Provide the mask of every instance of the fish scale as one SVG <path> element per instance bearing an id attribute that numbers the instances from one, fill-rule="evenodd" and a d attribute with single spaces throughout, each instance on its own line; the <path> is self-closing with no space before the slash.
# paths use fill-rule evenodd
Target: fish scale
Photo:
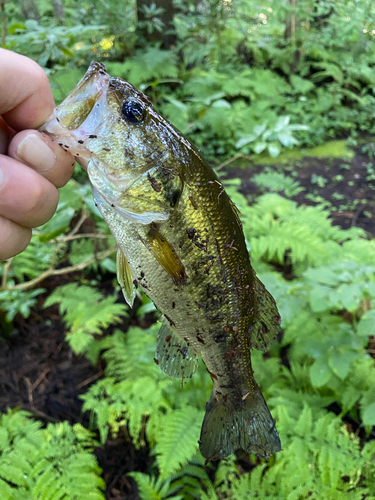
<path id="1" fill-rule="evenodd" d="M 91 159 L 88 170 L 95 201 L 119 246 L 117 274 L 126 300 L 132 306 L 136 287 L 141 286 L 162 313 L 163 323 L 159 335 L 155 360 L 164 373 L 183 379 L 192 376 L 197 366 L 197 355 L 201 356 L 213 381 L 213 393 L 207 405 L 200 438 L 200 450 L 208 460 L 221 459 L 238 450 L 266 457 L 280 450 L 280 441 L 274 422 L 253 374 L 250 348 L 266 349 L 277 333 L 280 319 L 274 300 L 252 269 L 238 213 L 211 167 L 198 151 L 169 123 L 154 110 L 148 98 L 125 81 L 108 76 L 102 64 L 92 63 L 87 73 L 68 97 L 54 112 L 42 129 L 58 142 L 62 140 L 72 153 Z"/>

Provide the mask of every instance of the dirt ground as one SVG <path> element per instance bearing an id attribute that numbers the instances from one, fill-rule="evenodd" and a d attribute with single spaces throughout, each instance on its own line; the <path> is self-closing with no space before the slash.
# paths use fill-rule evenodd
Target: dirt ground
<path id="1" fill-rule="evenodd" d="M 104 373 L 100 363 L 95 367 L 82 357 L 74 355 L 64 340 L 64 328 L 55 307 L 44 310 L 41 302 L 26 320 L 19 316 L 14 320 L 14 329 L 5 340 L 0 339 L 0 411 L 4 412 L 6 408 L 18 406 L 31 412 L 45 423 L 67 420 L 71 423 L 79 422 L 88 427 L 89 415 L 81 413 L 82 402 L 79 397 Z M 247 195 L 259 194 L 259 188 L 251 179 L 253 175 L 269 169 L 283 172 L 288 175 L 292 172 L 297 172 L 295 179 L 306 189 L 292 198 L 301 204 L 316 204 L 320 198 L 330 202 L 334 223 L 344 228 L 355 226 L 365 229 L 371 237 L 375 237 L 375 177 L 371 181 L 371 159 L 358 148 L 352 160 L 306 158 L 290 165 L 277 165 L 270 167 L 255 165 L 250 170 L 231 166 L 226 171 L 227 177 L 238 177 L 242 180 L 241 191 Z M 109 439 L 104 448 L 98 448 L 96 452 L 107 485 L 106 496 L 107 500 L 134 500 L 138 498 L 135 482 L 125 474 L 134 470 L 147 471 L 152 463 L 147 448 L 137 450 L 121 435 L 115 439 Z M 40 285 L 49 290 L 73 280 L 71 275 L 47 280 Z M 104 287 L 110 285 L 112 277 L 102 282 Z M 136 324 L 135 316 L 126 321 L 131 324 Z M 149 317 L 141 326 L 147 327 L 150 323 Z"/>
<path id="2" fill-rule="evenodd" d="M 258 195 L 262 192 L 252 179 L 254 175 L 265 172 L 280 172 L 298 181 L 305 190 L 290 198 L 301 204 L 314 205 L 326 201 L 334 223 L 345 229 L 356 226 L 364 229 L 371 237 L 375 237 L 375 160 L 362 151 L 363 147 L 356 147 L 354 156 L 351 160 L 336 158 L 322 158 L 306 157 L 301 160 L 288 163 L 278 164 L 276 158 L 274 166 L 257 164 L 247 168 L 232 166 L 226 168 L 222 175 L 228 178 L 240 178 L 242 182 L 240 190 L 245 195 Z"/>

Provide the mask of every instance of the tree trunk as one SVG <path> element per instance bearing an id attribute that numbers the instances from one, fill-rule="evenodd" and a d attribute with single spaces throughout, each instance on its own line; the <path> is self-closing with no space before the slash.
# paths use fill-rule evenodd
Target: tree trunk
<path id="1" fill-rule="evenodd" d="M 296 15 L 296 8 L 298 1 L 299 0 L 289 0 L 289 3 L 293 10 L 292 12 L 288 12 L 287 14 L 286 21 L 285 38 L 291 38 L 292 41 L 295 42 L 295 35 L 296 31 L 300 26 L 301 21 L 299 17 Z"/>
<path id="2" fill-rule="evenodd" d="M 139 34 L 149 41 L 158 41 L 162 42 L 162 47 L 168 49 L 176 43 L 176 35 L 172 34 L 164 34 L 168 31 L 174 29 L 173 22 L 174 16 L 177 12 L 173 4 L 173 0 L 137 0 L 137 9 L 138 21 L 148 21 L 142 10 L 143 6 L 150 7 L 153 2 L 158 7 L 163 8 L 164 12 L 158 16 L 163 21 L 164 25 L 161 32 L 154 30 L 151 34 L 147 32 L 147 27 L 142 28 Z"/>
<path id="3" fill-rule="evenodd" d="M 37 5 L 36 6 L 35 0 L 21 0 L 21 12 L 23 16 L 27 19 L 32 19 L 38 21 L 40 21 L 40 16 Z"/>
<path id="4" fill-rule="evenodd" d="M 58 24 L 65 24 L 65 16 L 64 7 L 62 1 L 63 0 L 52 0 L 53 9 L 54 15 L 58 22 Z"/>

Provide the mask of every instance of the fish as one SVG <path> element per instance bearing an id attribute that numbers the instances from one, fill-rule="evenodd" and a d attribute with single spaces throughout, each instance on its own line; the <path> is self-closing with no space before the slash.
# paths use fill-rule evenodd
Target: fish
<path id="1" fill-rule="evenodd" d="M 117 277 L 127 303 L 132 307 L 139 286 L 162 313 L 162 325 L 158 334 L 155 361 L 162 371 L 171 377 L 187 379 L 195 373 L 200 355 L 213 382 L 212 395 L 207 404 L 199 441 L 200 451 L 207 461 L 223 459 L 233 453 L 243 452 L 267 458 L 281 449 L 280 439 L 273 419 L 260 389 L 255 380 L 251 362 L 251 349 L 266 350 L 279 331 L 280 316 L 274 299 L 256 275 L 251 265 L 239 213 L 213 169 L 198 150 L 171 124 L 155 110 L 149 98 L 126 81 L 109 75 L 102 63 L 93 62 L 81 80 L 40 129 L 68 150 L 78 159 L 88 161 L 87 173 L 92 186 L 95 203 L 117 242 Z"/>

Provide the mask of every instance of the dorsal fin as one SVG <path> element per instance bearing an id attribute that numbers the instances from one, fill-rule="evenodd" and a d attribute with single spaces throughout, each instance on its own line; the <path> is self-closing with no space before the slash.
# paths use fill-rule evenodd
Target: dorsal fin
<path id="1" fill-rule="evenodd" d="M 250 346 L 263 351 L 267 349 L 279 331 L 281 319 L 274 299 L 270 293 L 267 290 L 262 282 L 255 276 L 254 293 L 257 301 L 256 312 L 256 321 L 250 329 Z"/>
<path id="2" fill-rule="evenodd" d="M 172 329 L 165 319 L 163 319 L 163 323 L 159 331 L 157 344 L 156 355 L 155 359 L 162 372 L 174 378 L 190 378 L 197 369 L 198 361 L 196 354 L 188 347 L 187 343 L 178 336 Z"/>
<path id="3" fill-rule="evenodd" d="M 125 299 L 131 308 L 133 305 L 136 294 L 136 290 L 131 273 L 128 261 L 127 260 L 121 249 L 118 249 L 116 261 L 117 265 L 117 278 L 122 290 Z"/>

